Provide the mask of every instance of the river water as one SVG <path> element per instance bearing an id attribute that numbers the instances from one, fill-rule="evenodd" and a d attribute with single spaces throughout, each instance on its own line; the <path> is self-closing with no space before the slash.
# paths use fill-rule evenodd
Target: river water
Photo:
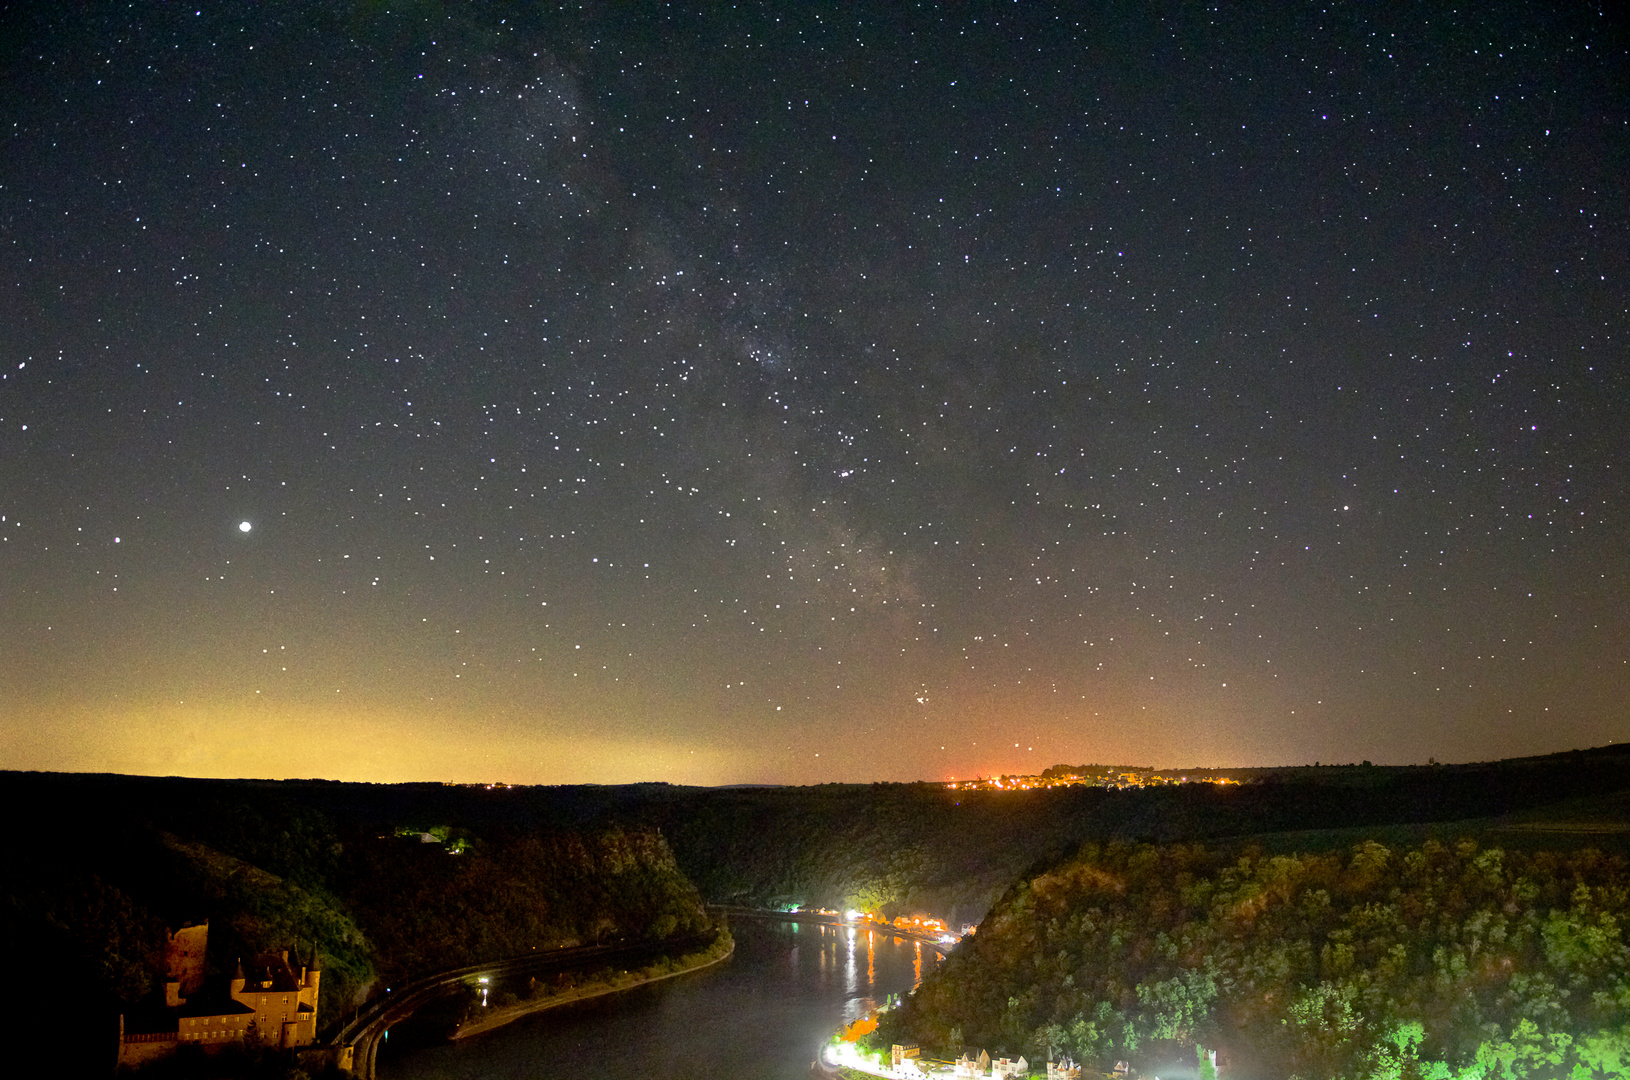
<path id="1" fill-rule="evenodd" d="M 604 1080 L 805 1080 L 819 1045 L 838 1027 L 869 1012 L 890 995 L 907 993 L 942 958 L 930 946 L 865 929 L 738 918 L 731 923 L 737 949 L 731 958 L 710 968 L 621 993 L 537 1013 L 481 1036 L 439 1045 L 406 1038 L 384 1043 L 377 1072 L 381 1080 L 494 1080 L 501 1078 L 590 1077 Z"/>

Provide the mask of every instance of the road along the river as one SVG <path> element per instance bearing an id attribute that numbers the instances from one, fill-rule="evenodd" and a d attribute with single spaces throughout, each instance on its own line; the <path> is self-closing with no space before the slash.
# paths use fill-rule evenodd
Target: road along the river
<path id="1" fill-rule="evenodd" d="M 360 1080 L 374 1080 L 379 1043 L 387 1031 L 428 1002 L 485 978 L 494 983 L 500 979 L 557 973 L 613 961 L 643 960 L 666 954 L 691 952 L 705 947 L 715 940 L 714 932 L 681 939 L 573 947 L 542 951 L 495 962 L 441 972 L 398 987 L 392 987 L 359 1012 L 330 1042 L 343 1068 L 349 1048 L 350 1068 Z"/>

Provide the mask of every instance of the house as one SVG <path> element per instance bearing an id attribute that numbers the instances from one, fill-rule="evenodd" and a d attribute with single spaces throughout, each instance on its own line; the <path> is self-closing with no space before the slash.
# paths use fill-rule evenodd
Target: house
<path id="1" fill-rule="evenodd" d="M 959 1078 L 968 1077 L 985 1077 L 990 1075 L 991 1065 L 991 1059 L 986 1051 L 980 1050 L 977 1058 L 971 1058 L 966 1051 L 958 1058 L 954 1068 L 954 1075 Z"/>

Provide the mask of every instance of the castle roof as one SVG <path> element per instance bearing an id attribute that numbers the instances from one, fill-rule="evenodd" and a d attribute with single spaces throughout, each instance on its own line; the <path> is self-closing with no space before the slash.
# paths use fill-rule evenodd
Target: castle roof
<path id="1" fill-rule="evenodd" d="M 262 953 L 255 957 L 244 973 L 244 993 L 269 992 L 294 993 L 301 989 L 301 984 L 284 956 L 274 953 Z"/>

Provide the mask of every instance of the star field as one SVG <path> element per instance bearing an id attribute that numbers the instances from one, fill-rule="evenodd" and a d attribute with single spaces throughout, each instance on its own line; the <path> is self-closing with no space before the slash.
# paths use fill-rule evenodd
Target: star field
<path id="1" fill-rule="evenodd" d="M 1490 759 L 1620 739 L 1630 678 L 1627 470 L 1630 101 L 1624 25 L 1593 5 L 1227 8 L 1023 5 L 560 5 L 18 5 L 0 21 L 0 766 L 14 768 L 391 780 L 792 782 L 966 777 L 1088 761 L 1189 765 Z"/>

